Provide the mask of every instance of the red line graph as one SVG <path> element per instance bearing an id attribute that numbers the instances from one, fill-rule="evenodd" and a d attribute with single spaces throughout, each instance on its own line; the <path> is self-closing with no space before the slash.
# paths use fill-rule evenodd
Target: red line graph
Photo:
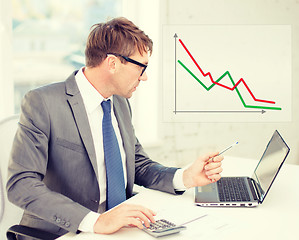
<path id="1" fill-rule="evenodd" d="M 258 99 L 254 96 L 252 92 L 246 83 L 243 78 L 240 78 L 238 82 L 232 87 L 230 87 L 215 81 L 214 80 L 210 72 L 204 73 L 204 72 L 198 64 L 190 52 L 180 38 L 179 41 L 183 47 L 194 63 L 204 77 L 208 77 L 207 76 L 210 78 L 211 82 L 222 87 L 232 91 L 242 82 L 243 84 L 246 88 L 249 93 L 254 100 L 255 101 L 274 104 L 276 103 L 273 101 Z"/>

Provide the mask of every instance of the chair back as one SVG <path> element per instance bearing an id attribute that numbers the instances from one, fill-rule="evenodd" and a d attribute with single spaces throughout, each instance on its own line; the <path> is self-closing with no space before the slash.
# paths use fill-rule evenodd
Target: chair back
<path id="1" fill-rule="evenodd" d="M 7 178 L 9 157 L 11 150 L 13 141 L 17 128 L 19 119 L 19 115 L 14 115 L 0 121 L 0 239 L 6 239 L 6 232 L 9 227 L 16 224 L 19 224 L 23 213 L 23 210 L 14 205 L 8 201 L 6 190 L 6 186 Z"/>

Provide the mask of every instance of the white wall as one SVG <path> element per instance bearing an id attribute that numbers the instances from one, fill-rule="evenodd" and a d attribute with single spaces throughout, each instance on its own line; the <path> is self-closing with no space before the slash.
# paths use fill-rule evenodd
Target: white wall
<path id="1" fill-rule="evenodd" d="M 162 70 L 161 42 L 162 24 L 292 24 L 292 76 L 293 80 L 292 105 L 292 121 L 283 123 L 162 123 L 162 74 L 154 72 L 149 76 L 149 81 L 141 84 L 136 94 L 140 95 L 135 103 L 137 112 L 134 112 L 134 116 L 141 114 L 148 127 L 137 133 L 141 142 L 147 142 L 146 136 L 158 127 L 158 135 L 161 144 L 156 147 L 145 145 L 147 151 L 151 157 L 164 163 L 179 166 L 194 160 L 197 156 L 212 150 L 220 150 L 236 140 L 240 141 L 240 145 L 228 153 L 229 155 L 259 158 L 274 129 L 278 129 L 292 149 L 288 161 L 299 164 L 299 140 L 297 136 L 299 132 L 299 115 L 297 111 L 299 103 L 299 95 L 297 91 L 299 87 L 299 44 L 299 0 L 187 0 L 183 1 L 177 0 L 124 0 L 125 6 L 125 16 L 132 20 L 144 30 L 154 41 L 154 54 L 150 61 L 150 66 L 155 65 L 157 69 Z M 5 0 L 0 0 L 0 46 L 7 46 L 0 49 L 0 118 L 12 114 L 13 108 L 12 98 L 7 102 L 8 96 L 12 96 L 13 88 L 12 83 L 6 80 L 11 79 L 11 45 L 11 24 L 8 12 L 11 12 L 10 6 Z M 155 112 L 158 108 L 159 114 L 157 122 Z M 146 100 L 147 107 L 140 99 Z M 156 133 L 154 133 L 152 139 L 155 139 Z M 157 93 L 158 97 L 152 93 Z"/>
<path id="2" fill-rule="evenodd" d="M 299 54 L 299 0 L 245 0 L 241 1 L 237 0 L 187 0 L 183 1 L 179 0 L 162 0 L 161 5 L 160 18 L 161 24 L 291 24 L 292 28 L 292 122 L 276 123 L 166 123 L 162 122 L 162 106 L 158 105 L 160 112 L 159 128 L 162 145 L 156 148 L 147 148 L 147 151 L 152 158 L 158 160 L 163 163 L 177 166 L 181 166 L 193 160 L 199 155 L 211 150 L 220 150 L 237 140 L 240 142 L 239 146 L 230 151 L 227 155 L 236 156 L 241 156 L 258 159 L 261 155 L 274 130 L 278 129 L 292 150 L 286 162 L 299 164 L 299 140 L 298 136 L 299 130 L 299 94 Z M 162 73 L 159 81 L 162 82 Z"/>
<path id="3" fill-rule="evenodd" d="M 140 83 L 136 92 L 134 92 L 133 96 L 130 100 L 133 110 L 133 121 L 137 136 L 140 136 L 145 144 L 150 147 L 157 146 L 159 137 L 158 134 L 158 118 L 157 109 L 158 101 L 157 94 L 157 89 L 159 89 L 159 82 L 156 80 L 159 79 L 159 47 L 157 43 L 159 42 L 159 34 L 160 18 L 159 14 L 160 2 L 159 0 L 151 0 L 149 5 L 149 0 L 123 0 L 123 15 L 130 20 L 146 33 L 154 42 L 154 49 L 149 61 L 149 65 L 146 71 L 148 77 L 148 81 Z M 144 127 L 147 125 L 151 127 Z"/>

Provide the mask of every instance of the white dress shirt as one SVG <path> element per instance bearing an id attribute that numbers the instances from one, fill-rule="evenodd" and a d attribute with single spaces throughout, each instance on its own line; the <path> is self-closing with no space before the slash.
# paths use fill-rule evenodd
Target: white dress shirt
<path id="1" fill-rule="evenodd" d="M 124 173 L 125 185 L 127 185 L 127 179 L 126 158 L 122 140 L 118 126 L 117 120 L 114 113 L 113 106 L 113 98 L 111 97 L 105 99 L 92 85 L 87 79 L 84 74 L 84 66 L 76 74 L 75 78 L 85 106 L 93 139 L 96 154 L 98 175 L 99 179 L 98 180 L 100 192 L 100 204 L 106 201 L 106 173 L 104 157 L 102 127 L 103 111 L 101 106 L 101 102 L 110 99 L 112 103 L 111 106 L 111 113 L 112 123 L 118 142 L 120 150 L 123 166 Z M 87 214 L 80 224 L 79 230 L 85 232 L 93 232 L 93 227 L 98 218 L 100 214 L 91 211 L 89 214 Z M 176 173 L 173 180 L 174 188 L 178 190 L 185 189 L 183 182 L 182 176 L 183 170 L 179 169 Z"/>
<path id="2" fill-rule="evenodd" d="M 122 140 L 118 126 L 117 120 L 114 113 L 113 106 L 113 99 L 112 97 L 105 99 L 92 85 L 86 78 L 83 72 L 85 68 L 81 68 L 75 76 L 77 84 L 83 100 L 87 114 L 92 135 L 94 144 L 97 162 L 97 168 L 99 180 L 100 196 L 100 204 L 106 201 L 106 175 L 104 155 L 103 140 L 102 128 L 103 112 L 101 102 L 110 99 L 112 104 L 111 105 L 111 114 L 112 124 L 117 138 L 123 164 L 124 175 L 125 181 L 125 185 L 127 184 L 126 163 L 125 164 L 126 158 Z"/>

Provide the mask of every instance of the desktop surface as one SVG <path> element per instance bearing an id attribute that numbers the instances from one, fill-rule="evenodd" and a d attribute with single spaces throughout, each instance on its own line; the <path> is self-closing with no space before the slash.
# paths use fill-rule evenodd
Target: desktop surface
<path id="1" fill-rule="evenodd" d="M 174 239 L 178 240 L 219 239 L 231 240 L 238 239 L 246 240 L 253 239 L 257 240 L 261 239 L 282 240 L 295 239 L 299 234 L 297 216 L 299 212 L 298 201 L 299 203 L 299 165 L 291 165 L 286 162 L 279 173 L 264 202 L 260 206 L 252 208 L 223 208 L 203 207 L 195 206 L 194 201 L 194 189 L 190 189 L 182 195 L 173 195 L 153 190 L 137 187 L 135 189 L 141 193 L 126 201 L 129 203 L 141 204 L 152 209 L 158 213 L 157 217 L 166 218 L 178 224 L 189 222 L 191 223 L 185 225 L 187 229 L 177 234 L 161 237 L 160 239 L 165 240 Z M 71 240 L 84 239 L 93 240 L 112 239 L 116 240 L 121 239 L 139 239 L 146 240 L 155 238 L 136 228 L 127 227 L 111 235 L 102 235 L 90 233 L 83 233 L 77 234 L 69 233 L 59 238 L 59 240 Z M 232 157 L 225 157 L 223 164 L 223 176 L 249 176 L 251 175 L 258 161 L 247 159 L 243 159 Z"/>

